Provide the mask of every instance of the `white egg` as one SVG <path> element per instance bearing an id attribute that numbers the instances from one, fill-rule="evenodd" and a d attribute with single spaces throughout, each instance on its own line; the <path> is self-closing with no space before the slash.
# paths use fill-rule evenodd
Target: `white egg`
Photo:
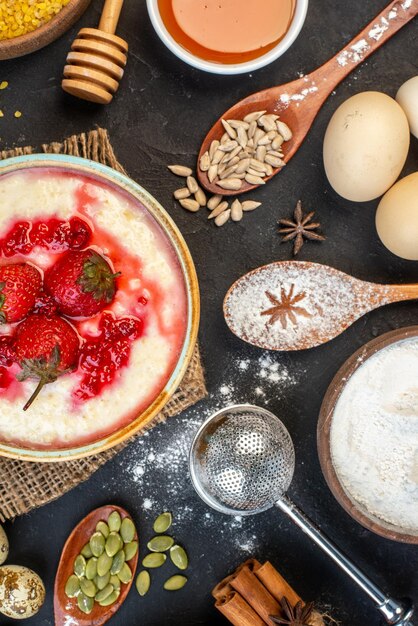
<path id="1" fill-rule="evenodd" d="M 0 565 L 2 565 L 6 560 L 8 556 L 9 552 L 9 544 L 7 536 L 2 526 L 0 526 Z"/>
<path id="2" fill-rule="evenodd" d="M 324 140 L 323 152 L 325 171 L 331 185 L 338 194 L 347 199 L 359 202 L 369 201 L 380 196 L 391 187 L 398 177 L 406 160 L 409 147 L 410 137 L 408 121 L 402 109 L 393 98 L 378 92 L 362 92 L 348 99 L 336 110 L 329 123 Z"/>
<path id="3" fill-rule="evenodd" d="M 408 80 L 401 86 L 396 95 L 396 100 L 402 108 L 406 115 L 409 123 L 411 133 L 418 138 L 418 75 Z"/>
<path id="4" fill-rule="evenodd" d="M 28 618 L 36 614 L 43 604 L 45 597 L 45 587 L 40 577 L 33 571 L 25 567 L 17 565 L 4 565 L 0 567 L 0 612 L 7 616 L 14 619 L 23 619 Z"/>
<path id="5" fill-rule="evenodd" d="M 384 195 L 379 204 L 376 215 L 376 226 L 378 234 L 383 244 L 393 253 L 401 258 L 418 261 L 418 171 L 400 180 Z"/>

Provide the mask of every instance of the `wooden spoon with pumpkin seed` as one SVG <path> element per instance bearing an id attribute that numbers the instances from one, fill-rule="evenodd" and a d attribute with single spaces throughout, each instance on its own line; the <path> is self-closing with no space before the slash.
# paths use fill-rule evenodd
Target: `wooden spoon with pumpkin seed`
<path id="1" fill-rule="evenodd" d="M 120 607 L 126 598 L 133 582 L 138 560 L 138 551 L 137 547 L 138 537 L 137 532 L 129 515 L 124 509 L 114 505 L 107 505 L 91 512 L 76 526 L 68 538 L 64 546 L 56 575 L 54 591 L 54 613 L 56 626 L 64 626 L 70 623 L 75 623 L 79 626 L 100 626 L 108 621 Z M 96 585 L 96 597 L 102 598 L 102 605 L 95 600 L 88 614 L 80 610 L 78 602 L 80 593 L 75 588 L 81 581 L 86 592 L 91 594 L 94 590 L 92 585 Z M 107 570 L 101 578 L 97 571 L 99 560 L 105 571 L 110 561 L 116 573 L 111 580 L 119 578 L 120 590 L 115 596 L 105 594 L 110 588 L 111 570 Z M 91 605 L 88 595 L 83 595 Z M 112 604 L 106 604 L 116 597 Z M 127 558 L 123 559 L 122 550 Z M 101 582 L 107 584 L 102 588 Z"/>

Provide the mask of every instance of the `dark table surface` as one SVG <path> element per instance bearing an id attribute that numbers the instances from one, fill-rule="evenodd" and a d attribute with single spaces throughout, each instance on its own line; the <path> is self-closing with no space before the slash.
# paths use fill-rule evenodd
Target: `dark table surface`
<path id="1" fill-rule="evenodd" d="M 244 221 L 218 229 L 206 220 L 204 211 L 194 216 L 182 210 L 171 198 L 178 181 L 166 169 L 166 164 L 177 162 L 193 166 L 200 142 L 213 121 L 233 103 L 253 91 L 290 80 L 322 64 L 384 7 L 384 0 L 350 1 L 317 0 L 311 3 L 303 31 L 288 53 L 271 65 L 250 75 L 223 77 L 199 72 L 180 62 L 161 43 L 150 25 L 144 0 L 125 2 L 118 33 L 130 44 L 128 68 L 113 104 L 102 108 L 65 96 L 59 85 L 67 51 L 80 26 L 94 26 L 98 21 L 102 0 L 94 0 L 79 24 L 54 44 L 30 56 L 0 64 L 0 80 L 9 80 L 9 88 L 0 93 L 0 107 L 6 114 L 0 121 L 1 147 L 39 145 L 99 126 L 107 128 L 119 159 L 131 175 L 163 204 L 181 229 L 193 254 L 200 280 L 202 303 L 200 337 L 210 397 L 130 446 L 87 481 L 57 501 L 5 525 L 11 545 L 9 562 L 27 565 L 38 571 L 46 583 L 47 598 L 43 609 L 29 622 L 40 626 L 53 625 L 53 580 L 62 546 L 72 527 L 93 508 L 111 501 L 129 508 L 144 538 L 150 536 L 153 518 L 165 508 L 174 512 L 176 537 L 188 548 L 191 560 L 188 586 L 173 595 L 160 591 L 164 573 L 157 571 L 153 588 L 143 600 L 133 591 L 111 624 L 135 626 L 222 624 L 226 621 L 214 608 L 209 589 L 248 555 L 271 560 L 304 597 L 328 607 L 343 626 L 377 626 L 380 618 L 368 599 L 280 512 L 272 510 L 253 518 L 233 519 L 208 510 L 193 491 L 187 472 L 187 450 L 194 431 L 213 409 L 229 403 L 247 401 L 267 406 L 283 418 L 295 442 L 298 468 L 289 494 L 374 581 L 396 597 L 408 596 L 418 602 L 417 547 L 393 543 L 365 530 L 345 513 L 328 490 L 319 466 L 316 445 L 316 426 L 321 400 L 338 367 L 361 345 L 388 330 L 417 323 L 418 305 L 411 303 L 392 305 L 365 316 L 334 341 L 313 350 L 289 354 L 265 353 L 240 341 L 227 330 L 221 311 L 222 298 L 232 282 L 248 270 L 271 261 L 291 258 L 291 245 L 281 245 L 276 230 L 276 219 L 289 216 L 298 198 L 316 212 L 328 240 L 322 243 L 307 243 L 298 258 L 326 263 L 363 279 L 385 282 L 417 281 L 418 264 L 395 258 L 380 244 L 373 224 L 377 201 L 357 205 L 336 196 L 326 180 L 322 163 L 322 141 L 328 120 L 340 102 L 362 90 L 379 90 L 393 96 L 403 81 L 418 73 L 417 21 L 409 24 L 349 77 L 326 102 L 302 148 L 282 173 L 250 197 L 263 201 L 263 207 L 245 217 Z M 418 170 L 418 142 L 413 137 L 404 175 Z M 19 120 L 11 115 L 16 108 L 24 113 Z M 1 626 L 13 621 L 0 617 Z"/>

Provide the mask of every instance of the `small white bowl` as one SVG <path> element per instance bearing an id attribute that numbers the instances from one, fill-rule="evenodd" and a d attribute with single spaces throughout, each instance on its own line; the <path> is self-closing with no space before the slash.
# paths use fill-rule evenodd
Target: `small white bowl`
<path id="1" fill-rule="evenodd" d="M 217 63 L 205 60 L 192 54 L 179 44 L 171 35 L 166 28 L 161 17 L 158 6 L 158 0 L 147 0 L 147 8 L 153 26 L 156 32 L 164 44 L 179 58 L 190 65 L 201 70 L 217 74 L 229 75 L 245 73 L 251 72 L 267 65 L 279 58 L 292 44 L 299 34 L 303 26 L 307 12 L 309 0 L 296 0 L 296 4 L 294 16 L 290 27 L 283 39 L 273 48 L 263 55 L 254 59 L 242 63 L 230 64 Z"/>

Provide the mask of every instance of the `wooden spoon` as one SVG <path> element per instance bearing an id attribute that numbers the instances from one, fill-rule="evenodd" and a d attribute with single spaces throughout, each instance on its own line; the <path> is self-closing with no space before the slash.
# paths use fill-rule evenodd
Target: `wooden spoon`
<path id="1" fill-rule="evenodd" d="M 385 304 L 418 298 L 418 284 L 406 285 L 384 285 L 361 281 L 333 268 L 312 262 L 282 261 L 263 266 L 248 273 L 235 282 L 226 294 L 223 307 L 225 319 L 232 332 L 248 343 L 266 349 L 287 351 L 311 348 L 335 338 L 364 314 Z"/>
<path id="2" fill-rule="evenodd" d="M 123 3 L 123 0 L 106 0 L 104 6 L 98 29 L 92 28 L 85 28 L 81 29 L 67 57 L 67 64 L 64 68 L 63 90 L 79 98 L 101 104 L 108 104 L 112 99 L 119 86 L 127 60 L 128 44 L 121 38 L 114 34 L 116 29 Z"/>
<path id="3" fill-rule="evenodd" d="M 56 575 L 54 591 L 54 606 L 55 626 L 68 626 L 74 624 L 78 626 L 100 626 L 108 621 L 118 610 L 126 598 L 133 582 L 138 560 L 138 552 L 128 563 L 133 575 L 130 583 L 121 585 L 121 592 L 119 598 L 114 604 L 107 607 L 102 607 L 96 603 L 91 613 L 87 615 L 79 610 L 76 598 L 70 599 L 65 594 L 65 586 L 68 579 L 73 573 L 74 560 L 95 531 L 96 526 L 99 521 L 106 521 L 113 511 L 118 511 L 122 519 L 131 516 L 123 509 L 114 505 L 107 505 L 92 511 L 74 529 L 68 538 L 64 546 Z M 138 541 L 137 533 L 134 540 Z"/>
<path id="4" fill-rule="evenodd" d="M 281 121 L 285 122 L 293 132 L 293 137 L 282 145 L 284 156 L 283 160 L 287 163 L 299 148 L 323 103 L 339 83 L 371 54 L 418 14 L 418 0 L 394 0 L 347 45 L 331 59 L 315 71 L 289 83 L 271 88 L 252 94 L 231 107 L 213 126 L 203 141 L 198 157 L 197 174 L 202 185 L 213 194 L 236 195 L 254 189 L 257 185 L 251 185 L 244 181 L 239 191 L 225 190 L 210 182 L 206 172 L 201 171 L 199 165 L 201 156 L 208 151 L 213 140 L 219 140 L 224 132 L 221 119 L 233 119 L 242 120 L 248 113 L 263 110 L 280 116 Z M 265 177 L 266 181 L 279 172 L 282 168 L 275 168 L 271 176 Z"/>

